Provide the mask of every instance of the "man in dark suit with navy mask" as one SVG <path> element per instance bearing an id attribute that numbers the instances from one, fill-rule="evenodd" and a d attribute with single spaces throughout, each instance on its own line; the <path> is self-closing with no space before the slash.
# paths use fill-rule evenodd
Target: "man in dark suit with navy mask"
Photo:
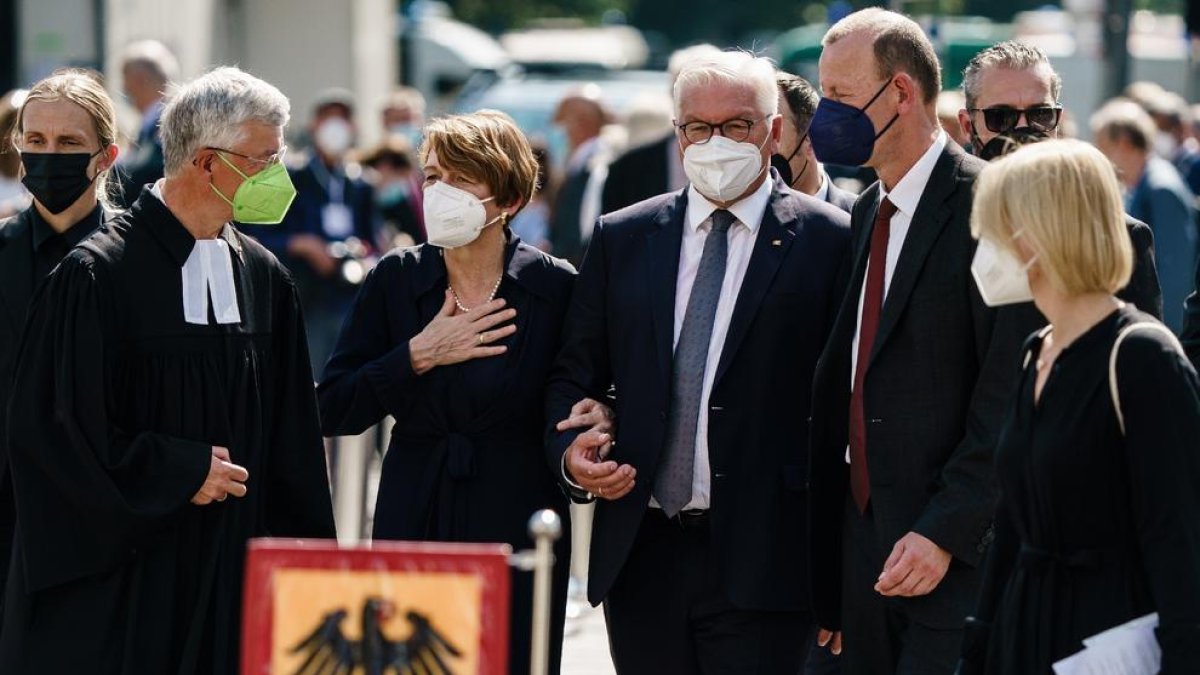
<path id="1" fill-rule="evenodd" d="M 849 286 L 814 378 L 810 474 L 814 605 L 822 634 L 819 642 L 843 649 L 842 668 L 847 675 L 950 675 L 958 658 L 964 618 L 973 608 L 981 577 L 980 566 L 989 542 L 996 497 L 992 459 L 996 434 L 1015 384 L 1019 350 L 1029 326 L 1019 319 L 1024 307 L 994 309 L 985 304 L 971 275 L 975 244 L 969 229 L 973 181 L 986 163 L 962 152 L 941 130 L 935 111 L 941 73 L 932 45 L 915 21 L 876 7 L 851 14 L 827 31 L 819 67 L 823 94 L 809 131 L 821 162 L 872 167 L 880 178 L 856 202 L 852 215 L 852 260 Z"/>
<path id="2" fill-rule="evenodd" d="M 709 673 L 798 673 L 802 667 L 813 628 L 805 572 L 806 423 L 811 376 L 837 306 L 849 234 L 847 215 L 827 204 L 782 188 L 769 178 L 769 157 L 777 148 L 781 126 L 772 64 L 745 53 L 727 52 L 691 62 L 681 71 L 674 89 L 677 136 L 690 186 L 600 217 L 571 300 L 562 349 L 549 381 L 548 419 L 565 420 L 579 400 L 615 392 L 618 436 L 549 430 L 547 452 L 551 466 L 575 490 L 598 498 L 591 544 L 589 600 L 604 603 L 613 658 L 619 673 Z"/>

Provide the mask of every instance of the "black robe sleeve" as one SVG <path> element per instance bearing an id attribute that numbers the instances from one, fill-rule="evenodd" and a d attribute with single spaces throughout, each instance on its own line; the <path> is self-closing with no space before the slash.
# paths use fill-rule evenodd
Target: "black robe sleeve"
<path id="1" fill-rule="evenodd" d="M 323 432 L 327 436 L 352 435 L 361 433 L 389 415 L 400 417 L 423 388 L 421 380 L 412 367 L 408 343 L 411 335 L 393 341 L 389 328 L 389 316 L 402 309 L 388 304 L 387 286 L 403 281 L 404 270 L 399 257 L 387 256 L 368 274 L 346 319 L 318 389 Z"/>
<path id="2" fill-rule="evenodd" d="M 29 315 L 14 381 L 14 395 L 9 408 L 11 461 L 27 581 L 33 591 L 110 569 L 132 554 L 144 536 L 169 523 L 171 517 L 187 504 L 205 481 L 211 464 L 211 444 L 202 440 L 185 440 L 156 433 L 126 433 L 109 420 L 109 353 L 114 347 L 105 319 L 113 315 L 103 290 L 103 266 L 78 250 L 66 258 L 36 298 Z"/>
<path id="3" fill-rule="evenodd" d="M 269 451 L 265 484 L 266 530 L 273 536 L 320 538 L 334 538 L 335 530 L 328 477 L 306 337 L 298 293 L 290 277 L 284 276 L 283 291 L 277 295 L 280 305 L 276 308 L 273 351 L 276 406 L 273 416 L 272 442 Z"/>
<path id="4" fill-rule="evenodd" d="M 1196 444 L 1200 434 L 1200 387 L 1195 370 L 1164 336 L 1148 331 L 1133 332 L 1120 347 L 1117 379 L 1125 425 L 1125 441 L 1134 513 L 1147 580 L 1159 614 L 1158 639 L 1162 647 L 1162 675 L 1193 673 L 1200 662 L 1200 455 Z"/>

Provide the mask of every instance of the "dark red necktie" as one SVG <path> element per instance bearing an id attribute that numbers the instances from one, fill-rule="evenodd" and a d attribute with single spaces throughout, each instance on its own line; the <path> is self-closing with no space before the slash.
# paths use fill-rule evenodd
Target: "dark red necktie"
<path id="1" fill-rule="evenodd" d="M 867 462 L 865 413 L 864 408 L 863 385 L 878 328 L 884 297 L 887 252 L 891 218 L 896 213 L 896 206 L 885 197 L 880 204 L 876 215 L 869 245 L 869 258 L 861 316 L 856 366 L 850 403 L 849 426 L 850 470 L 851 492 L 860 513 L 865 512 L 870 496 L 870 482 Z"/>

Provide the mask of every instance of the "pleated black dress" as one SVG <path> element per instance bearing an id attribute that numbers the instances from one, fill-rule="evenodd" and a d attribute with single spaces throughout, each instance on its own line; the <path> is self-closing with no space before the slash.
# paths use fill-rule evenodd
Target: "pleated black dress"
<path id="1" fill-rule="evenodd" d="M 560 344 L 562 326 L 575 274 L 568 263 L 546 255 L 511 236 L 506 245 L 505 271 L 497 295 L 516 311 L 516 333 L 500 342 L 509 348 L 504 355 L 435 368 L 418 377 L 412 370 L 407 343 L 432 320 L 443 304 L 448 277 L 441 249 L 430 245 L 396 250 L 384 256 L 365 281 L 347 319 L 318 391 L 325 435 L 358 434 L 390 415 L 395 421 L 378 491 L 373 538 L 395 540 L 509 543 L 516 551 L 533 546 L 526 529 L 530 516 L 539 509 L 553 508 L 563 521 L 564 532 L 556 547 L 550 671 L 558 673 L 568 575 L 570 534 L 567 504 L 543 451 L 545 382 Z M 509 671 L 514 674 L 529 672 L 532 576 L 524 571 L 513 573 Z"/>
<path id="2" fill-rule="evenodd" d="M 988 674 L 1037 675 L 1051 673 L 1052 664 L 1082 649 L 1082 639 L 1151 612 L 1160 613 L 1158 639 L 1163 651 L 1163 675 L 1200 674 L 1200 399 L 1197 376 L 1191 365 L 1158 333 L 1139 329 L 1121 344 L 1117 379 L 1127 433 L 1120 432 L 1109 388 L 1108 359 L 1117 334 L 1126 324 L 1152 319 L 1127 305 L 1104 319 L 1061 352 L 1036 404 L 1033 397 L 1040 338 L 1031 339 L 1031 356 L 1023 372 L 1019 394 L 1000 439 L 995 460 L 1002 494 L 978 617 L 991 627 L 986 649 Z"/>
<path id="3" fill-rule="evenodd" d="M 51 675 L 85 673 L 132 675 L 236 674 L 245 542 L 252 536 L 333 537 L 334 528 L 322 442 L 297 295 L 285 270 L 261 246 L 227 226 L 223 235 L 231 250 L 242 323 L 196 325 L 184 322 L 180 273 L 195 241 L 159 199 L 146 190 L 130 211 L 70 252 L 34 299 L 17 368 L 10 412 L 10 452 L 18 518 L 17 534 L 0 647 L 0 673 Z M 202 507 L 189 503 L 208 475 L 212 445 L 227 446 L 234 462 L 249 469 L 248 496 Z"/>

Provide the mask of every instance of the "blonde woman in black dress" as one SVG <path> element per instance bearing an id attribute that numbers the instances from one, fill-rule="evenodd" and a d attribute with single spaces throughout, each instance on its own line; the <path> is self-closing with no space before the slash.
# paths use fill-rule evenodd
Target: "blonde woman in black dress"
<path id="1" fill-rule="evenodd" d="M 1200 672 L 1200 404 L 1197 376 L 1172 335 L 1149 317 L 1113 296 L 1129 280 L 1131 258 L 1118 183 L 1111 164 L 1093 147 L 1077 141 L 1052 141 L 1024 148 L 986 169 L 978 179 L 971 231 L 981 240 L 975 268 L 983 297 L 999 303 L 1032 299 L 1051 324 L 1029 338 L 1021 364 L 1020 387 L 999 440 L 996 457 L 1001 496 L 984 586 L 976 616 L 969 620 L 962 673 L 1038 675 L 1052 672 L 1052 664 L 1083 649 L 1083 639 L 1152 612 L 1158 612 L 1163 675 Z M 1109 359 L 1123 330 L 1141 323 L 1120 340 L 1112 376 Z"/>

